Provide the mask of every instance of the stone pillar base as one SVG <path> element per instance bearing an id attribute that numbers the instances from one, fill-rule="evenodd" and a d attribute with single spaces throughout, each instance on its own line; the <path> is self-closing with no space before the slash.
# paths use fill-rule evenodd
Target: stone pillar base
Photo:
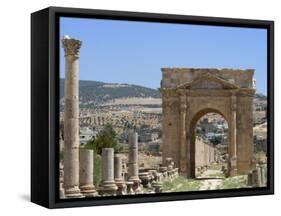
<path id="1" fill-rule="evenodd" d="M 81 193 L 86 197 L 94 197 L 98 196 L 98 195 L 97 191 L 96 191 L 94 186 L 92 185 L 82 185 L 84 186 L 80 186 Z"/>
<path id="2" fill-rule="evenodd" d="M 231 176 L 236 176 L 238 172 L 237 171 L 237 157 L 232 157 L 231 159 L 230 157 L 228 168 L 229 169 L 228 172 L 228 176 L 233 177 Z"/>
<path id="3" fill-rule="evenodd" d="M 126 195 L 127 193 L 127 187 L 124 181 L 122 180 L 115 180 L 115 183 L 117 187 L 118 188 L 116 192 L 118 196 L 119 195 Z"/>
<path id="4" fill-rule="evenodd" d="M 161 193 L 162 191 L 162 182 L 156 181 L 152 183 L 152 187 L 155 189 L 155 193 Z"/>
<path id="5" fill-rule="evenodd" d="M 104 181 L 102 184 L 101 188 L 99 188 L 99 191 L 100 195 L 105 196 L 112 196 L 116 195 L 116 194 L 118 187 L 116 185 L 114 181 Z"/>
<path id="6" fill-rule="evenodd" d="M 63 199 L 65 198 L 65 193 L 63 187 L 60 187 L 60 198 Z"/>
<path id="7" fill-rule="evenodd" d="M 65 189 L 65 198 L 83 198 L 85 197 L 81 192 L 78 186 L 74 186 L 76 187 L 73 187 Z"/>
<path id="8" fill-rule="evenodd" d="M 230 168 L 230 170 L 228 172 L 228 177 L 232 177 L 237 175 L 237 168 Z"/>
<path id="9" fill-rule="evenodd" d="M 136 194 L 141 194 L 143 193 L 143 189 L 141 184 L 141 180 L 137 177 L 132 176 L 132 177 L 129 178 L 129 181 L 133 182 L 133 190 L 135 193 Z"/>
<path id="10" fill-rule="evenodd" d="M 139 177 L 142 183 L 143 187 L 148 188 L 152 187 L 151 186 L 151 185 L 152 176 L 149 175 L 149 172 L 140 172 L 139 175 Z"/>
<path id="11" fill-rule="evenodd" d="M 127 191 L 127 195 L 131 195 L 135 194 L 133 190 L 133 185 L 134 183 L 130 181 L 127 181 L 126 183 Z"/>

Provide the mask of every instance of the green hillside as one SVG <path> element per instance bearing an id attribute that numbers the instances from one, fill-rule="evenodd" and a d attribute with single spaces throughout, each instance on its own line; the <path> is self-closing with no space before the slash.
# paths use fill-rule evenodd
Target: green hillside
<path id="1" fill-rule="evenodd" d="M 119 98 L 130 97 L 148 97 L 159 98 L 161 97 L 160 92 L 156 89 L 149 88 L 136 85 L 123 84 L 107 83 L 100 82 L 96 81 L 89 81 L 79 80 L 79 92 L 80 102 L 82 105 L 87 107 L 87 103 L 91 102 L 91 106 L 96 105 L 107 102 L 107 101 Z M 64 79 L 60 79 L 60 97 L 62 98 L 64 94 Z"/>

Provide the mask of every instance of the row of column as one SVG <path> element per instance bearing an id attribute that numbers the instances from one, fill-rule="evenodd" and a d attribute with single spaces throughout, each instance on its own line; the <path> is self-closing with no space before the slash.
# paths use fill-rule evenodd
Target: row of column
<path id="1" fill-rule="evenodd" d="M 137 133 L 134 132 L 129 134 L 130 138 L 129 156 L 128 171 L 128 179 L 127 183 L 122 175 L 122 159 L 121 155 L 114 154 L 114 148 L 102 148 L 102 178 L 101 185 L 98 190 L 100 195 L 106 196 L 109 195 L 120 195 L 136 193 L 137 194 L 142 192 L 141 183 L 138 172 L 138 148 Z M 80 149 L 79 160 L 79 169 L 78 182 L 75 182 L 77 177 L 76 175 L 74 176 L 68 174 L 66 168 L 64 174 L 65 178 L 64 179 L 64 187 L 61 186 L 61 198 L 72 198 L 89 197 L 93 197 L 98 196 L 98 192 L 96 190 L 93 182 L 94 170 L 94 159 L 93 150 L 85 149 Z M 69 180 L 69 182 L 75 183 L 76 191 L 80 191 L 77 193 L 69 193 L 68 186 L 65 181 L 65 179 Z"/>
<path id="2" fill-rule="evenodd" d="M 128 167 L 128 181 L 126 181 L 122 175 L 122 159 L 120 155 L 114 155 L 114 148 L 106 148 L 102 149 L 102 177 L 101 188 L 99 189 L 99 193 L 104 196 L 109 195 L 118 195 L 131 194 L 133 190 L 133 192 L 137 194 L 142 192 L 141 183 L 138 172 L 139 171 L 138 162 L 138 136 L 136 132 L 130 132 L 129 135 L 129 144 Z M 128 189 L 126 192 L 126 188 Z"/>
<path id="3" fill-rule="evenodd" d="M 64 168 L 62 173 L 60 177 L 64 176 L 64 181 L 60 180 L 60 198 L 72 198 L 93 197 L 98 195 L 98 194 L 93 183 L 94 158 L 93 151 L 94 150 L 84 149 L 80 149 L 79 160 L 78 167 L 79 165 L 78 171 L 76 169 L 74 173 L 78 172 L 78 181 L 76 183 L 77 177 L 77 175 L 70 175 L 72 174 L 67 172 L 70 170 L 65 169 L 65 165 L 69 162 L 64 162 Z M 70 187 L 69 182 L 73 183 L 73 187 L 77 188 L 76 189 L 77 193 L 70 193 L 69 190 Z"/>
<path id="4" fill-rule="evenodd" d="M 64 167 L 63 171 L 64 175 L 63 185 L 64 191 L 62 195 L 66 198 L 77 198 L 87 196 L 96 196 L 97 194 L 93 184 L 93 151 L 85 149 L 80 149 L 80 158 L 79 155 L 79 88 L 78 68 L 79 50 L 81 46 L 81 41 L 65 36 L 63 37 L 62 44 L 64 49 L 65 65 L 64 106 Z M 112 148 L 105 148 L 102 152 L 102 184 L 101 191 L 105 194 L 115 194 L 115 192 L 123 183 L 120 172 L 122 168 L 121 158 L 117 156 L 113 159 L 114 152 Z M 129 166 L 129 180 L 137 193 L 140 187 L 140 180 L 138 176 L 138 152 L 137 133 L 130 133 Z M 115 165 L 115 174 L 114 171 L 114 163 Z M 116 178 L 114 179 L 114 173 Z"/>

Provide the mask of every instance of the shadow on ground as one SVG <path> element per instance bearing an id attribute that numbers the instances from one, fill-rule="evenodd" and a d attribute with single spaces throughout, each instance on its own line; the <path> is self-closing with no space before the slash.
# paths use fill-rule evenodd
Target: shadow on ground
<path id="1" fill-rule="evenodd" d="M 21 194 L 20 193 L 19 198 L 24 201 L 30 202 L 30 195 L 28 194 Z"/>

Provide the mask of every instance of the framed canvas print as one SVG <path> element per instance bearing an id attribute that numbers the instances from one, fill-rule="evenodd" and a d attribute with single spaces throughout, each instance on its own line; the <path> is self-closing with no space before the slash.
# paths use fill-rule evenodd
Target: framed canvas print
<path id="1" fill-rule="evenodd" d="M 274 21 L 220 18 L 100 10 L 50 7 L 31 14 L 31 60 L 32 133 L 31 152 L 31 201 L 49 208 L 70 207 L 211 198 L 274 194 L 273 133 L 273 97 Z"/>

